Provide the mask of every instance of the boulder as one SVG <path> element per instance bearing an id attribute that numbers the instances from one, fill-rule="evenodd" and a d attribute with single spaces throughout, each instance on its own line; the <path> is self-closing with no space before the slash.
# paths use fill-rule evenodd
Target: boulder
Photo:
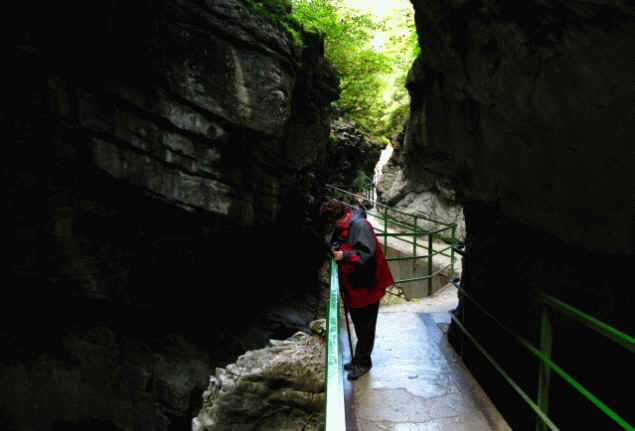
<path id="1" fill-rule="evenodd" d="M 325 345 L 322 337 L 299 332 L 285 340 L 271 340 L 270 345 L 264 348 L 250 351 L 240 356 L 236 362 L 224 368 L 217 368 L 215 375 L 211 376 L 207 390 L 203 394 L 203 406 L 197 417 L 192 420 L 192 431 L 246 431 L 256 429 L 267 431 L 295 431 L 299 430 L 316 431 L 324 428 L 325 391 Z"/>

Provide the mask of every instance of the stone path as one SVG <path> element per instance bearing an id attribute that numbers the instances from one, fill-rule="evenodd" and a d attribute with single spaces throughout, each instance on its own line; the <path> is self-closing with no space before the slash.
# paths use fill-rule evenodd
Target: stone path
<path id="1" fill-rule="evenodd" d="M 510 429 L 485 394 L 447 342 L 443 329 L 450 323 L 449 311 L 457 305 L 456 289 L 450 284 L 432 296 L 412 303 L 394 304 L 380 307 L 375 348 L 373 354 L 373 367 L 368 374 L 353 382 L 345 380 L 345 396 L 347 407 L 347 431 L 501 431 Z M 342 342 L 345 347 L 344 356 L 345 362 L 350 358 L 344 325 L 342 325 Z"/>

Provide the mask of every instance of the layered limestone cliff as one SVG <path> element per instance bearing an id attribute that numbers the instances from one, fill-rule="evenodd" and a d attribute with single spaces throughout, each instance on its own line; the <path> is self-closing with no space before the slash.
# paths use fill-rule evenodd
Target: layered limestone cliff
<path id="1" fill-rule="evenodd" d="M 509 2 L 494 0 L 412 0 L 422 53 L 415 63 L 408 80 L 412 103 L 404 158 L 406 179 L 431 175 L 448 180 L 465 209 L 467 256 L 463 261 L 462 286 L 502 322 L 537 343 L 540 308 L 535 293 L 545 291 L 622 330 L 633 333 L 633 296 L 623 270 L 633 258 L 632 145 L 634 138 L 632 77 L 635 73 L 632 52 L 635 40 L 633 7 L 624 1 L 586 1 L 582 0 Z M 554 360 L 585 383 L 588 388 L 625 417 L 632 413 L 627 400 L 613 391 L 612 382 L 621 380 L 631 354 L 585 329 L 554 314 Z M 529 354 L 505 336 L 464 297 L 458 310 L 471 331 L 532 395 L 536 393 L 537 365 Z M 467 363 L 514 429 L 534 429 L 534 416 L 529 411 L 454 326 L 450 333 Z M 550 414 L 561 429 L 607 429 L 616 425 L 565 384 L 552 378 Z"/>
<path id="2" fill-rule="evenodd" d="M 329 104 L 337 95 L 337 79 L 323 58 L 321 39 L 305 34 L 303 50 L 282 27 L 248 10 L 238 0 L 209 0 L 141 1 L 109 1 L 62 4 L 21 3 L 13 19 L 17 24 L 8 61 L 3 121 L 7 135 L 4 170 L 8 257 L 3 307 L 0 337 L 5 353 L 0 361 L 0 428 L 8 430 L 183 430 L 197 413 L 213 367 L 226 364 L 247 349 L 264 346 L 270 338 L 283 338 L 306 326 L 315 316 L 320 297 L 317 273 L 324 257 L 322 234 L 312 223 L 322 196 L 329 131 Z M 291 279 L 289 268 L 302 276 Z"/>

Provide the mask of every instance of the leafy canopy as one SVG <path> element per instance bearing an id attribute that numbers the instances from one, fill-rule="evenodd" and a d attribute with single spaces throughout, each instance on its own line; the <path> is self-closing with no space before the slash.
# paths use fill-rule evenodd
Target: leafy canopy
<path id="1" fill-rule="evenodd" d="M 389 18 L 379 19 L 368 13 L 346 7 L 343 0 L 243 0 L 259 12 L 273 16 L 298 37 L 297 28 L 321 34 L 325 41 L 325 57 L 334 68 L 340 80 L 341 97 L 333 104 L 336 114 L 350 117 L 371 134 L 378 137 L 390 137 L 400 126 L 403 118 L 407 116 L 409 99 L 405 86 L 406 74 L 418 52 L 418 44 L 411 8 L 398 10 Z"/>

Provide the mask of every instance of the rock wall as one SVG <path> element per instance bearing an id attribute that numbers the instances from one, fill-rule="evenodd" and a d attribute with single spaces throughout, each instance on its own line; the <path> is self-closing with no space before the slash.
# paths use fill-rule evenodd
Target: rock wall
<path id="1" fill-rule="evenodd" d="M 463 262 L 462 286 L 501 321 L 536 343 L 539 312 L 534 293 L 545 291 L 626 332 L 633 334 L 633 298 L 622 270 L 633 257 L 632 146 L 634 139 L 632 77 L 635 71 L 631 53 L 635 42 L 632 7 L 624 1 L 530 1 L 519 4 L 495 0 L 458 0 L 454 1 L 412 0 L 422 53 L 410 73 L 408 85 L 412 99 L 410 123 L 406 140 L 405 175 L 430 174 L 447 179 L 455 188 L 458 201 L 465 206 L 467 257 Z M 552 313 L 554 325 L 554 360 L 586 384 L 587 388 L 626 418 L 631 412 L 626 399 L 615 392 L 611 382 L 620 381 L 633 355 L 596 337 L 593 332 Z M 537 364 L 463 297 L 458 312 L 470 330 L 514 376 L 532 397 L 536 394 Z M 450 334 L 467 363 L 514 429 L 534 429 L 534 418 L 532 414 L 453 325 Z M 561 429 L 612 428 L 616 425 L 556 378 L 552 377 L 550 414 Z"/>
<path id="2" fill-rule="evenodd" d="M 370 136 L 366 133 L 352 120 L 345 117 L 337 117 L 331 123 L 330 143 L 327 157 L 328 175 L 332 180 L 332 184 L 352 192 L 356 191 L 359 171 L 363 172 L 368 178 L 372 179 L 382 148 L 379 144 L 375 143 Z"/>
<path id="3" fill-rule="evenodd" d="M 411 214 L 419 214 L 433 220 L 445 223 L 456 223 L 455 238 L 460 242 L 465 242 L 465 223 L 462 206 L 457 200 L 454 182 L 448 176 L 448 172 L 441 175 L 419 168 L 413 168 L 406 172 L 408 156 L 406 150 L 408 146 L 405 140 L 408 134 L 407 122 L 402 132 L 393 138 L 392 143 L 394 149 L 392 157 L 383 168 L 381 177 L 377 185 L 378 201 Z M 424 230 L 432 231 L 440 228 L 440 224 L 421 219 L 417 224 Z"/>
<path id="4" fill-rule="evenodd" d="M 10 17 L 18 26 L 11 36 L 4 95 L 9 108 L 1 113 L 7 136 L 4 168 L 7 259 L 0 336 L 5 354 L 0 360 L 0 428 L 8 430 L 187 430 L 200 407 L 202 393 L 215 366 L 224 365 L 243 352 L 307 328 L 320 300 L 317 274 L 324 257 L 322 233 L 313 223 L 321 197 L 329 129 L 329 104 L 337 95 L 337 79 L 322 57 L 322 41 L 305 34 L 306 49 L 300 50 L 289 33 L 233 0 L 111 1 L 44 5 L 23 1 Z M 302 276 L 291 279 L 291 267 Z"/>

